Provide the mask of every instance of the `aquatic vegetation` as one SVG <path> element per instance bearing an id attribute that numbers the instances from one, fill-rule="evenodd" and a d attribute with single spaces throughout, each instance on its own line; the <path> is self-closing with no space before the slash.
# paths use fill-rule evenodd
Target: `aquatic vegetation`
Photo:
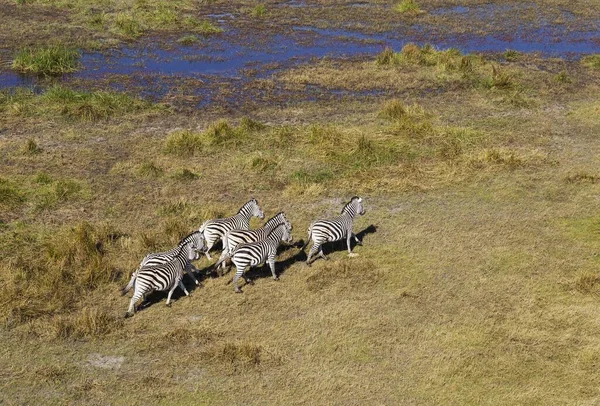
<path id="1" fill-rule="evenodd" d="M 423 13 L 423 9 L 422 11 L 420 7 L 415 0 L 402 0 L 402 1 L 394 6 L 394 10 L 398 12 L 407 14 L 412 15 L 417 15 Z"/>
<path id="2" fill-rule="evenodd" d="M 17 52 L 12 62 L 12 68 L 19 71 L 27 73 L 34 73 L 44 75 L 55 75 L 73 72 L 79 68 L 79 61 L 80 55 L 79 51 L 61 44 L 44 47 L 25 48 Z"/>
<path id="3" fill-rule="evenodd" d="M 588 55 L 582 58 L 581 61 L 584 65 L 590 68 L 596 69 L 600 69 L 600 54 L 596 54 L 594 55 Z"/>

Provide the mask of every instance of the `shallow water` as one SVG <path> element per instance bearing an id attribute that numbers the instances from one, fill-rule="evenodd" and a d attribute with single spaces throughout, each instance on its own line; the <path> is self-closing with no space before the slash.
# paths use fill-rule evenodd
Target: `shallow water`
<path id="1" fill-rule="evenodd" d="M 307 62 L 312 58 L 332 57 L 337 58 L 372 57 L 386 47 L 398 50 L 408 42 L 420 44 L 430 43 L 439 48 L 458 47 L 463 53 L 482 52 L 502 52 L 508 49 L 524 52 L 538 52 L 545 56 L 573 59 L 589 53 L 600 53 L 600 35 L 598 31 L 574 32 L 559 24 L 552 24 L 542 21 L 537 28 L 522 27 L 514 32 L 498 35 L 449 34 L 436 32 L 435 27 L 414 25 L 409 27 L 399 25 L 397 30 L 375 34 L 367 34 L 351 29 L 321 29 L 304 26 L 294 26 L 277 34 L 262 32 L 241 33 L 227 27 L 225 33 L 206 39 L 199 39 L 198 43 L 190 46 L 180 45 L 174 37 L 171 41 L 153 41 L 149 39 L 145 44 L 129 45 L 102 53 L 84 53 L 81 61 L 83 70 L 62 78 L 68 81 L 93 81 L 124 74 L 127 78 L 127 86 L 139 88 L 144 96 L 160 98 L 172 91 L 177 81 L 163 79 L 167 77 L 196 79 L 207 86 L 198 86 L 197 94 L 202 95 L 205 103 L 211 100 L 209 85 L 221 81 L 232 82 L 234 87 L 241 87 L 244 81 L 253 78 L 267 78 L 280 69 Z M 459 6 L 434 10 L 430 14 L 473 14 L 481 18 L 494 18 L 495 13 L 507 13 L 513 5 L 484 5 L 472 7 Z M 19 86 L 33 86 L 44 81 L 32 76 L 20 75 L 10 71 L 0 71 L 0 88 Z M 212 14 L 213 18 L 225 23 L 236 18 L 232 13 Z M 305 7 L 305 2 L 292 0 L 281 6 L 292 7 Z M 121 90 L 126 86 L 117 80 L 109 82 L 111 87 Z M 354 6 L 359 7 L 367 3 L 355 2 Z M 526 2 L 518 7 L 528 7 Z"/>

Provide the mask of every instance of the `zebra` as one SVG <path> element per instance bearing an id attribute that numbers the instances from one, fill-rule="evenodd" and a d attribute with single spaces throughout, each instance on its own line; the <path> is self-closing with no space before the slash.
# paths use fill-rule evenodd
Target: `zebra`
<path id="1" fill-rule="evenodd" d="M 355 196 L 343 208 L 340 216 L 329 220 L 318 220 L 312 223 L 308 229 L 308 240 L 302 248 L 303 251 L 312 240 L 314 244 L 310 250 L 306 262 L 307 266 L 311 265 L 311 258 L 318 252 L 323 259 L 328 260 L 329 258 L 323 254 L 322 245 L 326 242 L 331 242 L 341 240 L 346 238 L 348 251 L 348 255 L 352 257 L 358 255 L 352 253 L 351 246 L 351 240 L 353 237 L 357 245 L 363 245 L 352 231 L 354 217 L 358 214 L 364 215 L 365 211 L 362 198 Z"/>
<path id="2" fill-rule="evenodd" d="M 204 236 L 206 243 L 206 249 L 205 254 L 208 259 L 212 260 L 209 251 L 217 241 L 223 237 L 226 232 L 235 229 L 249 230 L 250 217 L 254 216 L 262 219 L 264 218 L 264 214 L 256 199 L 252 199 L 242 206 L 236 215 L 228 218 L 223 218 L 205 221 L 201 226 L 199 230 Z"/>
<path id="3" fill-rule="evenodd" d="M 146 255 L 138 267 L 133 273 L 129 282 L 121 291 L 122 295 L 124 295 L 134 286 L 138 271 L 145 266 L 150 266 L 159 265 L 171 261 L 177 253 L 179 249 L 182 245 L 194 245 L 198 251 L 203 251 L 207 247 L 203 235 L 199 231 L 195 231 L 180 240 L 178 246 L 166 252 L 154 253 Z M 199 285 L 198 280 L 194 277 L 192 272 L 199 272 L 191 262 L 188 262 L 185 268 L 185 271 L 195 283 L 197 285 Z"/>
<path id="4" fill-rule="evenodd" d="M 226 232 L 223 238 L 223 250 L 219 261 L 221 264 L 221 271 L 225 268 L 231 252 L 240 244 L 254 242 L 264 240 L 275 227 L 283 222 L 291 231 L 291 224 L 286 217 L 284 212 L 280 212 L 267 221 L 262 228 L 254 230 L 232 230 Z"/>
<path id="5" fill-rule="evenodd" d="M 182 282 L 183 273 L 188 263 L 198 259 L 200 255 L 197 250 L 198 248 L 193 243 L 179 245 L 176 253 L 171 261 L 165 263 L 154 265 L 144 265 L 138 270 L 135 282 L 135 289 L 127 312 L 125 318 L 133 316 L 135 312 L 135 303 L 141 298 L 145 298 L 145 296 L 155 290 L 162 291 L 169 290 L 166 305 L 170 307 L 172 293 L 178 285 L 187 296 L 189 294 Z"/>
<path id="6" fill-rule="evenodd" d="M 233 279 L 234 287 L 236 293 L 243 293 L 238 285 L 239 278 L 243 276 L 247 284 L 252 282 L 243 274 L 247 267 L 251 267 L 259 265 L 263 263 L 268 263 L 274 280 L 279 280 L 275 270 L 275 258 L 277 254 L 277 249 L 282 241 L 289 243 L 293 240 L 291 235 L 292 227 L 282 222 L 274 228 L 264 240 L 238 245 L 231 253 L 231 261 L 236 267 L 236 273 Z M 220 259 L 215 266 L 219 266 L 222 262 Z"/>

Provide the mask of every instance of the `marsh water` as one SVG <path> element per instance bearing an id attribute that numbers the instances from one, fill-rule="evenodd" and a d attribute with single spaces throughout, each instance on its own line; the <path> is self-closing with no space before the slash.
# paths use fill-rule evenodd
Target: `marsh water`
<path id="1" fill-rule="evenodd" d="M 438 28 L 419 24 L 405 25 L 383 32 L 364 32 L 356 28 L 322 29 L 311 26 L 291 25 L 279 31 L 241 30 L 227 26 L 237 18 L 230 12 L 205 16 L 224 28 L 224 33 L 205 38 L 199 36 L 198 41 L 190 45 L 179 44 L 176 37 L 155 40 L 151 38 L 103 52 L 84 52 L 81 59 L 82 70 L 58 79 L 72 82 L 86 88 L 99 81 L 117 90 L 132 89 L 141 96 L 160 99 L 181 89 L 183 80 L 196 89 L 192 92 L 200 97 L 199 105 L 212 103 L 215 86 L 226 82 L 239 92 L 246 81 L 269 77 L 282 69 L 307 62 L 314 58 L 361 58 L 372 57 L 387 47 L 398 50 L 408 42 L 420 44 L 430 43 L 440 49 L 454 47 L 465 53 L 501 53 L 508 49 L 530 53 L 538 53 L 543 56 L 576 59 L 585 54 L 600 52 L 600 22 L 594 22 L 584 30 L 567 29 L 565 25 L 542 21 L 534 26 L 522 25 L 516 30 L 492 34 L 441 32 Z M 510 12 L 507 5 L 484 5 L 475 7 L 460 6 L 433 10 L 431 15 L 468 15 L 472 18 L 493 20 L 497 12 Z M 50 80 L 27 75 L 20 75 L 5 68 L 0 73 L 0 88 L 19 86 L 44 87 Z M 310 7 L 300 1 L 290 1 L 279 6 L 293 8 Z M 351 7 L 370 7 L 369 3 L 355 2 Z M 565 12 L 564 20 L 576 18 Z"/>

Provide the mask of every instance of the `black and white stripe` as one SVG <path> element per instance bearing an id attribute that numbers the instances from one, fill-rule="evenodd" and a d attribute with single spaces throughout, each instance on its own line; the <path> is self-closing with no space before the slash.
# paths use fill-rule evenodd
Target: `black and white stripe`
<path id="1" fill-rule="evenodd" d="M 221 269 L 225 268 L 226 264 L 231 252 L 240 244 L 254 242 L 264 240 L 276 226 L 283 223 L 291 230 L 291 224 L 283 212 L 280 212 L 267 221 L 262 228 L 253 230 L 233 230 L 226 232 L 223 238 L 223 250 L 220 258 L 218 262 L 221 264 Z"/>
<path id="2" fill-rule="evenodd" d="M 188 262 L 198 259 L 199 255 L 197 251 L 197 247 L 191 244 L 184 244 L 178 247 L 178 250 L 171 261 L 162 264 L 154 265 L 148 265 L 142 266 L 138 271 L 134 286 L 135 285 L 134 293 L 125 317 L 133 316 L 135 312 L 135 305 L 137 301 L 153 291 L 157 290 L 162 291 L 169 290 L 166 303 L 169 307 L 172 294 L 177 286 L 181 287 L 185 294 L 189 295 L 182 282 L 183 273 Z"/>
<path id="3" fill-rule="evenodd" d="M 310 249 L 306 263 L 310 266 L 312 257 L 318 252 L 323 259 L 329 259 L 323 254 L 322 245 L 327 242 L 331 242 L 346 239 L 349 255 L 353 255 L 351 249 L 351 240 L 353 237 L 358 245 L 363 245 L 353 233 L 352 230 L 354 217 L 358 214 L 363 215 L 365 212 L 362 198 L 355 196 L 346 204 L 342 210 L 341 215 L 333 219 L 318 220 L 312 223 L 308 229 L 308 239 L 302 250 L 309 244 L 311 239 L 314 243 L 312 248 Z"/>
<path id="4" fill-rule="evenodd" d="M 137 270 L 133 272 L 129 282 L 122 290 L 123 295 L 127 293 L 134 286 L 138 271 L 145 266 L 153 266 L 163 264 L 172 260 L 179 250 L 183 245 L 192 245 L 196 247 L 197 251 L 204 251 L 206 248 L 206 244 L 202 233 L 195 231 L 185 237 L 179 242 L 178 246 L 168 251 L 158 253 L 154 253 L 146 255 L 139 265 Z M 190 276 L 197 286 L 199 284 L 198 280 L 194 277 L 192 272 L 199 272 L 189 260 L 185 268 L 185 272 Z"/>
<path id="5" fill-rule="evenodd" d="M 242 206 L 238 213 L 232 217 L 219 219 L 209 220 L 203 223 L 199 230 L 204 236 L 207 248 L 205 254 L 209 260 L 213 258 L 208 254 L 210 250 L 216 242 L 224 236 L 226 232 L 235 229 L 248 230 L 250 219 L 253 216 L 263 219 L 264 218 L 264 214 L 256 199 L 252 199 Z"/>
<path id="6" fill-rule="evenodd" d="M 244 275 L 245 268 L 256 266 L 266 262 L 268 263 L 274 280 L 278 280 L 275 270 L 275 260 L 277 253 L 277 249 L 282 241 L 290 243 L 292 241 L 291 226 L 282 223 L 276 226 L 265 239 L 261 241 L 238 245 L 235 250 L 231 253 L 231 260 L 236 268 L 236 273 L 233 280 L 235 292 L 241 293 L 238 283 L 239 278 Z M 249 279 L 244 277 L 247 283 L 251 283 Z M 218 261 L 217 266 L 221 264 Z"/>

